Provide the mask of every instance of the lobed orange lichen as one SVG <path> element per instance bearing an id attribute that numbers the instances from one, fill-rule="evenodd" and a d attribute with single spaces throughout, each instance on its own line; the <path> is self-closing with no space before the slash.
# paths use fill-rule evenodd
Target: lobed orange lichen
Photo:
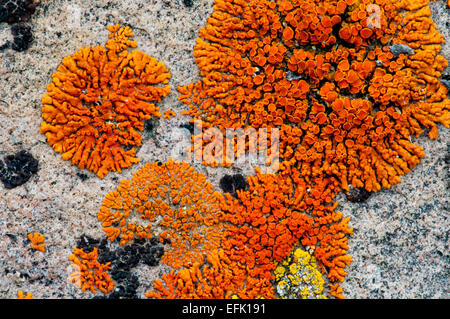
<path id="1" fill-rule="evenodd" d="M 346 236 L 352 233 L 352 229 L 348 227 L 348 218 L 343 218 L 341 213 L 334 212 L 337 204 L 324 206 L 322 197 L 329 195 L 334 185 L 323 183 L 315 189 L 308 191 L 304 188 L 294 186 L 301 184 L 299 174 L 294 174 L 291 179 L 272 174 L 262 174 L 257 168 L 257 175 L 248 178 L 249 186 L 248 190 L 237 190 L 237 200 L 227 193 L 220 199 L 221 211 L 216 214 L 217 218 L 223 229 L 219 237 L 216 229 L 208 229 L 218 240 L 217 249 L 204 250 L 196 259 L 182 265 L 182 269 L 165 275 L 154 284 L 153 290 L 146 293 L 146 297 L 159 298 L 229 298 L 234 295 L 244 298 L 274 298 L 273 284 L 275 263 L 286 258 L 300 239 L 302 244 L 313 250 L 315 256 L 320 263 L 323 271 L 327 270 L 330 281 L 343 281 L 346 274 L 344 269 L 351 261 L 351 257 L 345 255 L 348 248 Z M 119 201 L 118 206 L 123 207 L 123 201 Z M 133 198 L 138 193 L 135 189 Z M 129 203 L 128 207 L 136 206 Z M 107 216 L 113 215 L 108 211 Z M 143 182 L 141 187 L 147 184 Z"/>
<path id="2" fill-rule="evenodd" d="M 111 292 L 114 286 L 114 283 L 106 271 L 111 269 L 110 262 L 104 264 L 98 263 L 98 251 L 95 247 L 91 252 L 87 253 L 82 249 L 75 248 L 73 254 L 69 255 L 69 260 L 72 261 L 72 267 L 76 270 L 70 274 L 69 281 L 77 285 L 77 287 L 82 289 L 83 292 L 89 289 L 93 293 L 97 292 L 96 291 L 95 287 L 105 294 Z"/>
<path id="3" fill-rule="evenodd" d="M 17 293 L 17 299 L 34 299 L 31 292 L 27 292 L 26 294 L 21 290 L 20 289 Z"/>
<path id="4" fill-rule="evenodd" d="M 137 50 L 128 51 L 129 48 L 137 48 L 137 43 L 129 39 L 134 35 L 129 27 L 122 28 L 118 25 L 108 27 L 110 34 L 106 46 L 86 47 L 72 55 L 64 58 L 56 73 L 52 75 L 52 81 L 47 87 L 47 92 L 42 99 L 42 116 L 44 120 L 41 124 L 41 133 L 46 135 L 48 142 L 56 152 L 61 153 L 64 160 L 71 160 L 73 165 L 91 170 L 102 178 L 110 171 L 120 172 L 122 168 L 126 168 L 140 161 L 135 156 L 137 146 L 141 146 L 142 136 L 138 133 L 144 129 L 144 121 L 154 117 L 160 117 L 159 108 L 154 103 L 159 102 L 171 91 L 167 84 L 170 75 L 164 64 Z"/>
<path id="5" fill-rule="evenodd" d="M 147 298 L 170 299 L 180 298 L 185 299 L 218 299 L 231 298 L 234 292 L 240 289 L 245 280 L 245 269 L 241 269 L 234 263 L 229 258 L 224 250 L 219 249 L 210 252 L 206 256 L 199 259 L 191 265 L 176 272 L 172 270 L 171 272 L 162 276 L 161 280 L 157 279 L 154 284 L 153 290 L 145 293 Z"/>
<path id="6" fill-rule="evenodd" d="M 335 297 L 339 299 L 343 299 L 345 298 L 343 294 L 343 289 L 337 284 L 330 284 L 330 294 Z"/>
<path id="7" fill-rule="evenodd" d="M 215 249 L 220 246 L 222 226 L 219 222 L 223 197 L 215 191 L 204 175 L 195 171 L 187 162 L 177 163 L 170 159 L 167 163 L 159 165 L 158 163 L 148 163 L 135 174 L 131 180 L 123 180 L 117 190 L 107 194 L 98 213 L 98 220 L 102 222 L 102 226 L 108 238 L 112 241 L 119 239 L 121 245 L 131 242 L 134 237 L 141 238 L 151 238 L 154 231 L 163 239 L 170 241 L 170 247 L 166 249 L 161 260 L 168 265 L 179 268 L 202 258 L 206 253 Z"/>
<path id="8" fill-rule="evenodd" d="M 272 176 L 260 174 L 249 178 L 252 190 L 238 194 L 239 200 L 230 203 L 223 216 L 230 225 L 226 225 L 226 238 L 222 247 L 233 262 L 249 267 L 248 279 L 257 277 L 262 282 L 259 293 L 249 284 L 241 296 L 266 295 L 262 288 L 271 277 L 270 272 L 275 263 L 286 255 L 296 240 L 314 249 L 314 255 L 327 272 L 331 282 L 342 281 L 346 274 L 344 269 L 352 260 L 347 255 L 348 219 L 335 211 L 334 197 L 341 189 L 364 188 L 371 193 L 400 182 L 400 176 L 414 168 L 425 154 L 421 147 L 411 142 L 411 135 L 421 135 L 426 128 L 431 139 L 438 137 L 437 123 L 450 127 L 450 105 L 447 88 L 438 80 L 448 63 L 439 53 L 443 39 L 432 20 L 428 0 L 413 1 L 409 0 L 327 0 L 323 1 L 291 0 L 216 0 L 213 13 L 200 33 L 194 52 L 202 80 L 179 88 L 180 100 L 189 106 L 189 110 L 183 113 L 192 117 L 191 121 L 201 121 L 203 131 L 191 140 L 211 142 L 210 128 L 225 134 L 226 129 L 279 128 L 279 173 Z M 344 296 L 338 284 L 332 284 L 330 293 L 339 298 Z M 206 165 L 230 165 L 225 161 L 203 160 Z M 394 50 L 397 45 L 408 50 Z M 243 153 L 233 149 L 238 157 Z"/>
<path id="9" fill-rule="evenodd" d="M 324 1 L 290 0 L 215 0 L 214 11 L 205 28 L 201 29 L 194 52 L 202 77 L 202 81 L 179 88 L 181 101 L 189 105 L 188 115 L 194 120 L 201 120 L 204 128 L 216 127 L 223 131 L 228 128 L 267 128 L 276 127 L 280 129 L 280 151 L 281 171 L 296 167 L 307 178 L 338 176 L 340 188 L 348 189 L 350 185 L 376 191 L 398 183 L 401 175 L 410 171 L 424 155 L 422 148 L 410 141 L 410 135 L 418 135 L 428 128 L 430 138 L 437 138 L 437 123 L 450 126 L 449 103 L 446 87 L 438 81 L 442 71 L 447 65 L 447 61 L 438 55 L 443 39 L 432 20 L 427 0 L 376 0 L 381 16 L 374 16 L 373 0 L 328 0 Z M 408 46 L 415 53 L 394 55 L 389 48 L 396 43 Z"/>
<path id="10" fill-rule="evenodd" d="M 173 110 L 169 109 L 170 110 L 166 110 L 164 113 L 164 118 L 166 119 L 170 119 L 171 117 L 175 117 L 176 115 L 176 114 Z"/>
<path id="11" fill-rule="evenodd" d="M 310 191 L 306 187 L 307 183 L 298 175 L 287 177 L 281 175 L 263 174 L 257 169 L 257 175 L 248 177 L 249 191 L 239 191 L 239 200 L 234 200 L 230 195 L 226 194 L 228 207 L 224 207 L 224 219 L 230 223 L 226 225 L 225 240 L 222 247 L 229 252 L 229 258 L 244 266 L 248 271 L 247 280 L 254 280 L 259 285 L 247 285 L 245 289 L 238 292 L 240 298 L 260 296 L 267 298 L 273 297 L 271 287 L 263 287 L 275 279 L 272 272 L 275 268 L 275 262 L 279 262 L 286 258 L 299 240 L 305 246 L 313 250 L 313 254 L 320 263 L 323 272 L 327 269 L 330 282 L 343 281 L 346 274 L 344 269 L 352 260 L 346 253 L 348 249 L 347 236 L 352 233 L 352 229 L 348 225 L 349 218 L 343 218 L 342 213 L 335 212 L 336 202 L 332 206 L 324 204 L 322 197 L 326 196 L 333 187 L 324 182 Z"/>
<path id="12" fill-rule="evenodd" d="M 401 175 L 410 171 L 424 155 L 422 148 L 410 142 L 410 135 L 420 135 L 428 127 L 430 138 L 437 138 L 437 123 L 450 126 L 449 103 L 446 88 L 437 80 L 448 62 L 438 55 L 442 38 L 431 19 L 427 1 L 377 1 L 375 9 L 371 0 L 337 0 L 320 1 L 286 0 L 272 1 L 260 0 L 216 0 L 213 13 L 206 27 L 201 30 L 194 52 L 202 77 L 202 81 L 179 88 L 181 101 L 189 105 L 189 110 L 183 113 L 192 116 L 192 121 L 201 120 L 204 131 L 213 127 L 223 132 L 228 128 L 280 128 L 280 170 L 278 175 L 258 175 L 249 179 L 250 191 L 238 193 L 239 201 L 227 196 L 228 207 L 224 206 L 225 238 L 222 246 L 234 269 L 247 268 L 239 293 L 241 297 L 272 296 L 272 291 L 266 288 L 273 276 L 274 261 L 284 259 L 297 239 L 312 249 L 323 270 L 327 270 L 331 282 L 342 281 L 346 275 L 344 268 L 352 261 L 347 255 L 347 236 L 353 231 L 348 226 L 348 219 L 334 211 L 337 203 L 332 204 L 336 193 L 351 186 L 376 191 L 398 183 Z M 179 276 L 173 274 L 163 279 L 174 295 L 202 297 L 191 290 L 199 275 Z M 394 54 L 389 47 L 396 44 L 406 45 L 412 53 Z M 339 298 L 343 297 L 339 284 L 331 284 L 330 294 Z M 160 281 L 155 296 L 167 295 Z M 382 14 L 374 21 L 372 11 L 378 8 Z M 193 141 L 204 139 L 206 134 L 193 136 Z M 218 161 L 203 161 L 215 167 Z M 196 288 L 204 291 L 205 285 Z"/>
<path id="13" fill-rule="evenodd" d="M 31 243 L 31 247 L 34 249 L 43 252 L 44 254 L 46 250 L 44 242 L 45 242 L 45 238 L 42 234 L 35 232 L 36 233 L 31 233 L 27 235 L 27 236 Z"/>

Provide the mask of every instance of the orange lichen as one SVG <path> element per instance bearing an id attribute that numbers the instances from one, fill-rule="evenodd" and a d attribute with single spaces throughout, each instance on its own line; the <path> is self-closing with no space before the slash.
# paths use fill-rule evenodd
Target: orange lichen
<path id="1" fill-rule="evenodd" d="M 206 181 L 205 175 L 197 172 L 186 162 L 177 163 L 170 159 L 167 163 L 159 165 L 158 163 L 148 163 L 136 173 L 133 176 L 131 180 L 123 180 L 117 190 L 107 194 L 98 213 L 98 218 L 102 223 L 103 229 L 110 240 L 120 239 L 120 244 L 123 245 L 132 241 L 134 237 L 141 238 L 151 238 L 155 232 L 162 238 L 170 241 L 170 248 L 167 248 L 161 260 L 165 263 L 176 268 L 182 267 L 199 259 L 208 252 L 213 250 L 220 246 L 222 225 L 218 223 L 221 212 L 220 208 L 223 198 L 220 193 L 214 191 L 212 185 Z"/>
<path id="2" fill-rule="evenodd" d="M 189 105 L 188 115 L 194 120 L 202 120 L 204 130 L 215 127 L 223 131 L 228 128 L 264 128 L 275 127 L 281 130 L 280 150 L 286 167 L 310 166 L 303 172 L 309 176 L 339 176 L 340 186 L 346 190 L 351 183 L 354 187 L 364 187 L 369 191 L 376 191 L 400 182 L 399 176 L 412 169 L 424 155 L 422 148 L 410 142 L 410 136 L 422 134 L 424 128 L 428 128 L 430 138 L 437 138 L 437 122 L 449 127 L 450 123 L 449 103 L 446 87 L 439 82 L 440 73 L 447 65 L 447 61 L 438 54 L 443 39 L 432 22 L 427 0 L 377 1 L 381 9 L 380 28 L 370 27 L 370 0 L 352 1 L 258 0 L 244 1 L 216 0 L 213 15 L 209 18 L 207 26 L 201 30 L 194 52 L 202 77 L 202 81 L 179 88 L 180 100 Z M 407 44 L 416 53 L 394 56 L 386 44 Z"/>
<path id="3" fill-rule="evenodd" d="M 145 293 L 146 297 L 159 299 L 168 298 L 173 299 L 177 298 L 188 299 L 197 299 L 201 298 L 206 299 L 218 299 L 231 298 L 233 292 L 238 290 L 245 278 L 245 269 L 241 269 L 237 268 L 222 249 L 211 251 L 206 257 L 193 262 L 192 266 L 182 269 L 175 273 L 173 270 L 169 273 L 162 276 L 161 280 L 157 279 L 154 284 L 154 290 Z"/>
<path id="4" fill-rule="evenodd" d="M 330 206 L 321 204 L 330 200 L 334 185 L 326 182 L 307 192 L 306 188 L 299 186 L 302 182 L 298 172 L 290 178 L 272 174 L 262 174 L 257 168 L 257 175 L 248 178 L 249 190 L 237 190 L 237 199 L 227 193 L 220 199 L 221 211 L 216 215 L 223 229 L 220 237 L 212 230 L 218 240 L 218 249 L 204 251 L 193 261 L 184 264 L 181 270 L 165 275 L 154 284 L 154 290 L 147 293 L 147 297 L 164 298 L 228 298 L 235 294 L 241 298 L 274 298 L 272 281 L 275 262 L 285 259 L 298 241 L 314 250 L 314 255 L 320 263 L 323 271 L 328 270 L 328 276 L 331 281 L 342 281 L 346 274 L 344 268 L 351 262 L 351 258 L 345 254 L 348 249 L 346 236 L 352 233 L 352 229 L 348 227 L 348 218 L 343 218 L 341 213 L 334 212 L 337 204 Z"/>
<path id="5" fill-rule="evenodd" d="M 343 290 L 338 284 L 330 284 L 330 294 L 335 297 L 339 299 L 344 299 Z"/>
<path id="6" fill-rule="evenodd" d="M 273 278 L 272 272 L 275 266 L 274 261 L 279 262 L 288 256 L 294 246 L 298 241 L 314 250 L 314 255 L 320 263 L 323 270 L 328 269 L 328 276 L 331 281 L 342 281 L 347 273 L 343 270 L 351 261 L 351 257 L 345 255 L 348 249 L 347 236 L 352 233 L 352 229 L 348 227 L 349 218 L 343 218 L 342 214 L 334 211 L 338 203 L 331 206 L 322 204 L 331 197 L 333 185 L 324 183 L 308 191 L 304 188 L 307 184 L 303 181 L 298 172 L 291 177 L 263 174 L 257 170 L 257 175 L 249 177 L 249 191 L 238 192 L 239 201 L 232 199 L 230 195 L 226 194 L 228 207 L 224 207 L 224 218 L 227 222 L 225 235 L 226 239 L 222 247 L 229 251 L 229 258 L 245 266 L 248 270 L 248 277 L 260 281 L 258 289 L 264 287 L 264 282 L 269 283 Z M 239 296 L 263 296 L 267 298 L 271 297 L 271 291 L 258 291 L 252 286 L 247 285 L 246 289 L 239 292 Z"/>
<path id="7" fill-rule="evenodd" d="M 77 285 L 77 287 L 82 289 L 83 292 L 89 289 L 93 293 L 97 292 L 96 291 L 95 287 L 105 294 L 111 292 L 114 286 L 114 283 L 106 271 L 111 269 L 110 262 L 103 264 L 98 262 L 98 251 L 95 247 L 91 252 L 87 253 L 82 249 L 75 248 L 73 254 L 69 255 L 69 260 L 72 261 L 72 266 L 75 271 L 70 274 L 69 281 Z"/>
<path id="8" fill-rule="evenodd" d="M 27 292 L 26 294 L 21 290 L 20 289 L 17 293 L 17 299 L 34 299 L 31 292 Z"/>
<path id="9" fill-rule="evenodd" d="M 247 268 L 246 281 L 259 280 L 260 285 L 244 284 L 239 292 L 242 297 L 260 296 L 271 297 L 271 291 L 264 288 L 272 278 L 273 262 L 286 257 L 296 240 L 314 249 L 314 255 L 332 282 L 342 281 L 346 275 L 344 268 L 352 261 L 347 255 L 348 219 L 335 211 L 334 197 L 341 189 L 348 190 L 351 186 L 371 192 L 390 187 L 400 181 L 400 176 L 414 168 L 425 154 L 421 147 L 411 142 L 410 136 L 419 135 L 427 128 L 430 139 L 438 137 L 437 123 L 450 127 L 450 105 L 447 88 L 438 80 L 448 61 L 438 55 L 443 39 L 433 23 L 427 0 L 381 0 L 376 2 L 382 16 L 373 16 L 373 0 L 334 0 L 318 1 L 296 0 L 216 0 L 213 13 L 197 39 L 194 53 L 202 80 L 179 88 L 180 100 L 190 107 L 183 113 L 192 117 L 191 121 L 201 121 L 203 131 L 191 139 L 196 142 L 203 140 L 217 144 L 210 136 L 212 127 L 225 135 L 226 129 L 279 128 L 279 170 L 277 175 L 264 175 L 259 172 L 249 180 L 251 190 L 239 192 L 237 201 L 228 197 L 224 208 L 225 240 L 221 246 L 235 269 Z M 182 294 L 181 283 L 196 282 L 185 276 L 182 281 L 174 274 L 165 281 L 172 290 Z M 213 166 L 230 164 L 219 159 L 202 158 L 204 164 Z M 392 53 L 390 45 L 406 45 L 411 53 Z M 338 284 L 332 284 L 330 293 L 339 298 L 344 296 Z M 238 157 L 243 153 L 234 149 Z"/>
<path id="10" fill-rule="evenodd" d="M 44 242 L 45 242 L 45 238 L 42 234 L 35 232 L 36 233 L 31 233 L 27 236 L 31 243 L 31 247 L 36 250 L 43 252 L 47 251 L 46 250 Z"/>
<path id="11" fill-rule="evenodd" d="M 127 51 L 128 48 L 136 48 L 137 43 L 129 39 L 134 35 L 129 27 L 121 28 L 117 25 L 108 27 L 110 34 L 106 46 L 86 47 L 72 55 L 64 58 L 56 73 L 52 75 L 52 81 L 47 87 L 47 92 L 42 99 L 42 116 L 44 120 L 41 124 L 41 133 L 45 134 L 48 142 L 56 152 L 61 153 L 64 160 L 72 159 L 72 163 L 82 169 L 87 168 L 102 178 L 110 171 L 120 172 L 122 168 L 129 167 L 139 161 L 135 156 L 137 147 L 141 145 L 142 136 L 138 133 L 144 129 L 144 121 L 154 117 L 160 117 L 159 108 L 153 103 L 160 102 L 169 92 L 171 88 L 167 85 L 170 75 L 164 64 L 137 50 Z"/>
<path id="12" fill-rule="evenodd" d="M 176 115 L 176 114 L 173 110 L 169 109 L 170 110 L 166 110 L 164 113 L 164 118 L 166 119 L 170 119 L 171 117 L 175 117 Z"/>

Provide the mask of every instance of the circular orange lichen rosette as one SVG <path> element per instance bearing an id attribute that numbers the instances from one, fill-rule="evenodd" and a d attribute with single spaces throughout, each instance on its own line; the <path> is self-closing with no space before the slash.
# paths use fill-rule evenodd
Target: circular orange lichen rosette
<path id="1" fill-rule="evenodd" d="M 188 265 L 197 260 L 202 260 L 206 253 L 215 249 L 221 244 L 223 227 L 219 221 L 223 196 L 219 193 L 214 191 L 212 185 L 206 181 L 206 176 L 197 172 L 187 163 L 183 162 L 179 163 L 169 160 L 166 164 L 148 163 L 133 175 L 132 180 L 122 180 L 117 190 L 107 194 L 98 213 L 98 218 L 108 238 L 112 241 L 119 238 L 122 245 L 132 242 L 134 238 L 150 238 L 155 234 L 171 242 L 161 260 L 165 263 L 176 268 Z"/>
<path id="2" fill-rule="evenodd" d="M 61 153 L 64 160 L 70 160 L 81 169 L 87 168 L 102 178 L 110 171 L 120 172 L 122 168 L 129 167 L 139 161 L 135 156 L 136 152 L 135 147 L 141 145 L 142 136 L 138 133 L 144 129 L 144 121 L 154 117 L 160 117 L 159 108 L 154 103 L 159 102 L 171 91 L 168 82 L 170 75 L 164 64 L 137 50 L 127 51 L 128 48 L 136 48 L 137 43 L 129 39 L 134 35 L 129 27 L 121 28 L 117 25 L 108 27 L 110 34 L 106 46 L 86 47 L 71 56 L 65 57 L 56 72 L 52 76 L 52 81 L 47 87 L 47 92 L 42 99 L 42 116 L 44 120 L 41 124 L 41 133 L 45 134 L 48 142 L 56 152 Z"/>

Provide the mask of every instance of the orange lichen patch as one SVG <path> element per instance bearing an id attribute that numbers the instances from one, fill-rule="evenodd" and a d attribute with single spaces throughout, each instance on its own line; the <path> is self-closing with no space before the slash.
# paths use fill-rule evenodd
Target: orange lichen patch
<path id="1" fill-rule="evenodd" d="M 26 294 L 21 290 L 20 289 L 17 293 L 17 299 L 34 299 L 31 292 L 27 292 Z"/>
<path id="2" fill-rule="evenodd" d="M 348 225 L 348 218 L 343 218 L 341 213 L 334 212 L 337 205 L 327 206 L 322 204 L 323 198 L 330 197 L 333 190 L 333 185 L 321 184 L 322 188 L 313 189 L 308 192 L 301 186 L 301 182 L 278 175 L 265 175 L 258 171 L 256 176 L 249 177 L 249 190 L 238 190 L 238 199 L 234 199 L 230 194 L 225 194 L 226 200 L 222 202 L 223 213 L 220 217 L 224 227 L 223 238 L 219 249 L 208 253 L 205 258 L 198 258 L 192 265 L 166 275 L 162 279 L 155 282 L 153 290 L 147 293 L 147 297 L 158 298 L 230 298 L 233 294 L 243 298 L 274 298 L 273 284 L 275 263 L 285 259 L 298 241 L 314 250 L 314 255 L 319 262 L 323 272 L 327 269 L 330 282 L 342 281 L 347 273 L 343 269 L 351 262 L 351 258 L 345 254 L 348 249 L 347 236 L 353 232 Z M 297 173 L 294 178 L 300 178 Z"/>
<path id="3" fill-rule="evenodd" d="M 221 211 L 220 207 L 223 200 L 222 194 L 215 191 L 204 175 L 195 171 L 187 162 L 177 163 L 170 159 L 166 164 L 148 163 L 135 174 L 131 180 L 123 180 L 117 190 L 110 193 L 106 196 L 98 213 L 98 218 L 102 223 L 103 229 L 110 240 L 120 239 L 120 244 L 123 245 L 132 241 L 134 237 L 141 238 L 151 238 L 155 231 L 162 238 L 170 241 L 170 247 L 166 248 L 161 260 L 172 267 L 179 268 L 202 258 L 206 253 L 215 249 L 220 246 L 222 235 L 222 226 L 219 222 Z"/>
<path id="4" fill-rule="evenodd" d="M 27 236 L 31 243 L 31 247 L 36 250 L 43 252 L 47 251 L 46 250 L 44 242 L 45 242 L 45 238 L 42 234 L 35 232 L 36 233 L 31 233 Z"/>
<path id="5" fill-rule="evenodd" d="M 83 292 L 89 289 L 93 293 L 97 292 L 96 291 L 95 287 L 105 294 L 111 292 L 114 286 L 114 283 L 106 271 L 111 269 L 110 262 L 104 264 L 98 263 L 98 251 L 95 247 L 91 252 L 87 253 L 82 249 L 75 248 L 73 254 L 69 256 L 69 260 L 72 261 L 72 267 L 76 270 L 70 274 L 69 281 L 77 285 Z"/>
<path id="6" fill-rule="evenodd" d="M 169 273 L 162 276 L 161 280 L 156 280 L 153 289 L 145 294 L 147 298 L 155 298 L 162 299 L 168 298 L 173 299 L 177 298 L 186 299 L 220 299 L 231 298 L 233 291 L 239 290 L 239 284 L 244 281 L 245 270 L 236 267 L 223 250 L 219 249 L 211 252 L 205 257 L 195 262 L 190 267 L 182 269 L 175 273 L 173 270 Z"/>
<path id="7" fill-rule="evenodd" d="M 350 257 L 346 255 L 347 247 L 347 236 L 352 233 L 352 229 L 348 227 L 349 218 L 343 218 L 342 214 L 335 211 L 337 203 L 331 206 L 322 203 L 331 200 L 334 192 L 333 183 L 323 184 L 307 191 L 305 182 L 296 171 L 291 177 L 276 175 L 268 175 L 262 174 L 258 171 L 256 176 L 249 177 L 249 190 L 238 193 L 240 202 L 235 201 L 226 193 L 228 206 L 224 207 L 224 218 L 227 222 L 225 235 L 227 239 L 222 246 L 230 251 L 230 259 L 240 263 L 249 269 L 249 277 L 257 279 L 262 283 L 274 279 L 271 271 L 275 268 L 274 261 L 278 262 L 287 257 L 298 240 L 305 246 L 313 247 L 315 256 L 322 266 L 328 269 L 328 276 L 331 281 L 342 281 L 346 274 L 344 269 L 351 261 Z M 270 297 L 267 292 L 254 290 L 250 292 L 243 290 L 239 294 L 256 295 Z M 256 288 L 247 286 L 247 290 Z"/>
<path id="8" fill-rule="evenodd" d="M 344 299 L 343 290 L 339 285 L 338 283 L 336 284 L 330 284 L 330 295 L 331 295 L 339 299 Z"/>
<path id="9" fill-rule="evenodd" d="M 280 128 L 280 152 L 283 168 L 295 167 L 306 174 L 308 178 L 338 176 L 340 187 L 346 189 L 351 185 L 373 191 L 398 183 L 401 176 L 413 168 L 424 154 L 420 147 L 410 142 L 410 135 L 419 135 L 427 129 L 431 139 L 437 136 L 437 123 L 450 127 L 450 103 L 447 97 L 447 88 L 438 80 L 447 63 L 438 53 L 444 40 L 432 22 L 428 1 L 390 0 L 376 2 L 382 13 L 379 20 L 374 20 L 372 0 L 351 1 L 261 0 L 240 1 L 216 0 L 213 14 L 201 32 L 193 52 L 203 80 L 179 88 L 180 100 L 190 107 L 184 114 L 192 116 L 192 121 L 201 120 L 204 131 L 213 127 L 223 131 L 229 128 Z M 402 44 L 410 47 L 415 54 L 392 54 L 390 44 Z M 204 164 L 218 166 L 217 162 L 211 161 Z M 200 135 L 192 138 L 196 141 L 204 136 Z"/>
<path id="10" fill-rule="evenodd" d="M 106 46 L 86 47 L 72 55 L 64 58 L 56 73 L 52 75 L 52 81 L 47 87 L 47 92 L 42 99 L 42 116 L 44 120 L 41 124 L 41 133 L 46 135 L 48 142 L 56 152 L 61 153 L 64 160 L 72 159 L 72 164 L 91 170 L 102 178 L 110 171 L 120 172 L 122 168 L 129 167 L 139 161 L 135 156 L 137 146 L 141 145 L 142 136 L 138 133 L 144 129 L 144 121 L 161 115 L 155 103 L 161 101 L 169 92 L 171 88 L 167 85 L 170 75 L 164 64 L 136 50 L 128 51 L 127 48 L 136 48 L 137 43 L 129 39 L 134 35 L 129 27 L 121 28 L 117 25 L 108 27 L 110 34 Z"/>
<path id="11" fill-rule="evenodd" d="M 164 118 L 166 119 L 170 119 L 171 117 L 175 117 L 176 115 L 176 113 L 172 110 L 168 109 L 170 110 L 166 110 L 164 113 Z"/>
<path id="12" fill-rule="evenodd" d="M 424 155 L 423 149 L 410 141 L 411 135 L 419 135 L 427 129 L 430 138 L 437 138 L 437 123 L 450 127 L 450 105 L 447 88 L 438 80 L 448 61 L 438 55 L 443 39 L 433 23 L 427 0 L 385 0 L 376 2 L 382 14 L 374 19 L 373 0 L 334 0 L 318 1 L 296 0 L 216 0 L 213 13 L 205 28 L 201 29 L 194 53 L 202 78 L 199 82 L 178 88 L 181 100 L 190 108 L 183 113 L 202 123 L 203 133 L 192 137 L 193 141 L 217 142 L 205 133 L 214 128 L 225 134 L 226 129 L 279 128 L 279 155 L 280 163 L 278 175 L 266 176 L 259 173 L 249 179 L 252 191 L 240 192 L 238 201 L 227 198 L 228 207 L 223 208 L 226 234 L 222 247 L 236 269 L 249 268 L 245 281 L 260 280 L 259 286 L 243 284 L 242 296 L 270 296 L 270 290 L 264 291 L 265 283 L 271 280 L 274 261 L 280 261 L 298 240 L 304 245 L 314 247 L 314 255 L 332 282 L 342 281 L 346 275 L 345 268 L 352 260 L 347 255 L 348 218 L 335 211 L 334 197 L 341 190 L 351 186 L 372 191 L 388 188 L 400 181 L 400 176 L 412 170 Z M 389 45 L 408 45 L 411 53 L 393 54 Z M 342 297 L 342 289 L 336 283 L 331 287 L 333 296 Z M 221 162 L 207 160 L 203 164 L 217 166 Z M 232 150 L 239 156 L 243 151 Z"/>

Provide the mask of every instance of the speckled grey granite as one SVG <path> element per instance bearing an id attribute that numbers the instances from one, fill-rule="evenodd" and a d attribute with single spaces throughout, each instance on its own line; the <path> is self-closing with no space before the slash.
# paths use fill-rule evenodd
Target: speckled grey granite
<path id="1" fill-rule="evenodd" d="M 66 279 L 71 271 L 68 259 L 81 233 L 102 239 L 103 233 L 95 215 L 105 195 L 116 188 L 121 179 L 128 178 L 147 161 L 165 161 L 170 157 L 176 157 L 181 141 L 186 141 L 187 131 L 178 129 L 180 124 L 188 122 L 186 117 L 158 120 L 155 134 L 146 136 L 138 155 L 142 162 L 120 173 L 110 173 L 102 181 L 91 172 L 81 171 L 55 153 L 39 132 L 41 118 L 40 101 L 51 76 L 63 58 L 85 46 L 92 46 L 105 43 L 108 33 L 104 26 L 117 23 L 130 25 L 134 30 L 139 49 L 165 63 L 172 75 L 170 82 L 173 91 L 160 105 L 163 111 L 170 108 L 179 113 L 186 107 L 178 102 L 175 87 L 199 80 L 199 73 L 191 53 L 199 31 L 212 11 L 212 0 L 195 0 L 193 8 L 186 8 L 181 0 L 89 0 L 43 0 L 30 22 L 36 39 L 28 51 L 19 53 L 8 50 L 0 51 L 0 157 L 26 148 L 40 161 L 39 171 L 23 186 L 8 191 L 0 184 L 0 298 L 15 298 L 18 290 L 31 291 L 35 298 L 89 298 L 93 296 L 90 292 L 83 293 Z M 349 203 L 342 194 L 338 197 L 340 210 L 350 218 L 354 233 L 349 239 L 350 253 L 354 261 L 348 269 L 348 277 L 342 286 L 348 298 L 449 298 L 449 195 L 449 131 L 440 126 L 438 139 L 433 142 L 423 136 L 415 141 L 424 147 L 427 155 L 415 169 L 403 178 L 402 182 L 391 189 L 381 191 L 362 204 Z M 450 60 L 449 12 L 442 0 L 431 4 L 438 27 L 448 40 L 442 52 Z M 152 285 L 153 280 L 169 270 L 166 266 L 152 268 L 140 267 L 134 270 L 141 279 L 140 296 Z M 218 181 L 225 172 L 252 173 L 246 168 L 214 169 L 196 165 L 218 189 Z M 47 250 L 45 254 L 31 249 L 26 238 L 27 233 L 36 231 L 45 235 Z M 0 46 L 10 37 L 8 24 L 0 24 Z M 79 173 L 87 174 L 85 182 L 80 178 Z"/>

